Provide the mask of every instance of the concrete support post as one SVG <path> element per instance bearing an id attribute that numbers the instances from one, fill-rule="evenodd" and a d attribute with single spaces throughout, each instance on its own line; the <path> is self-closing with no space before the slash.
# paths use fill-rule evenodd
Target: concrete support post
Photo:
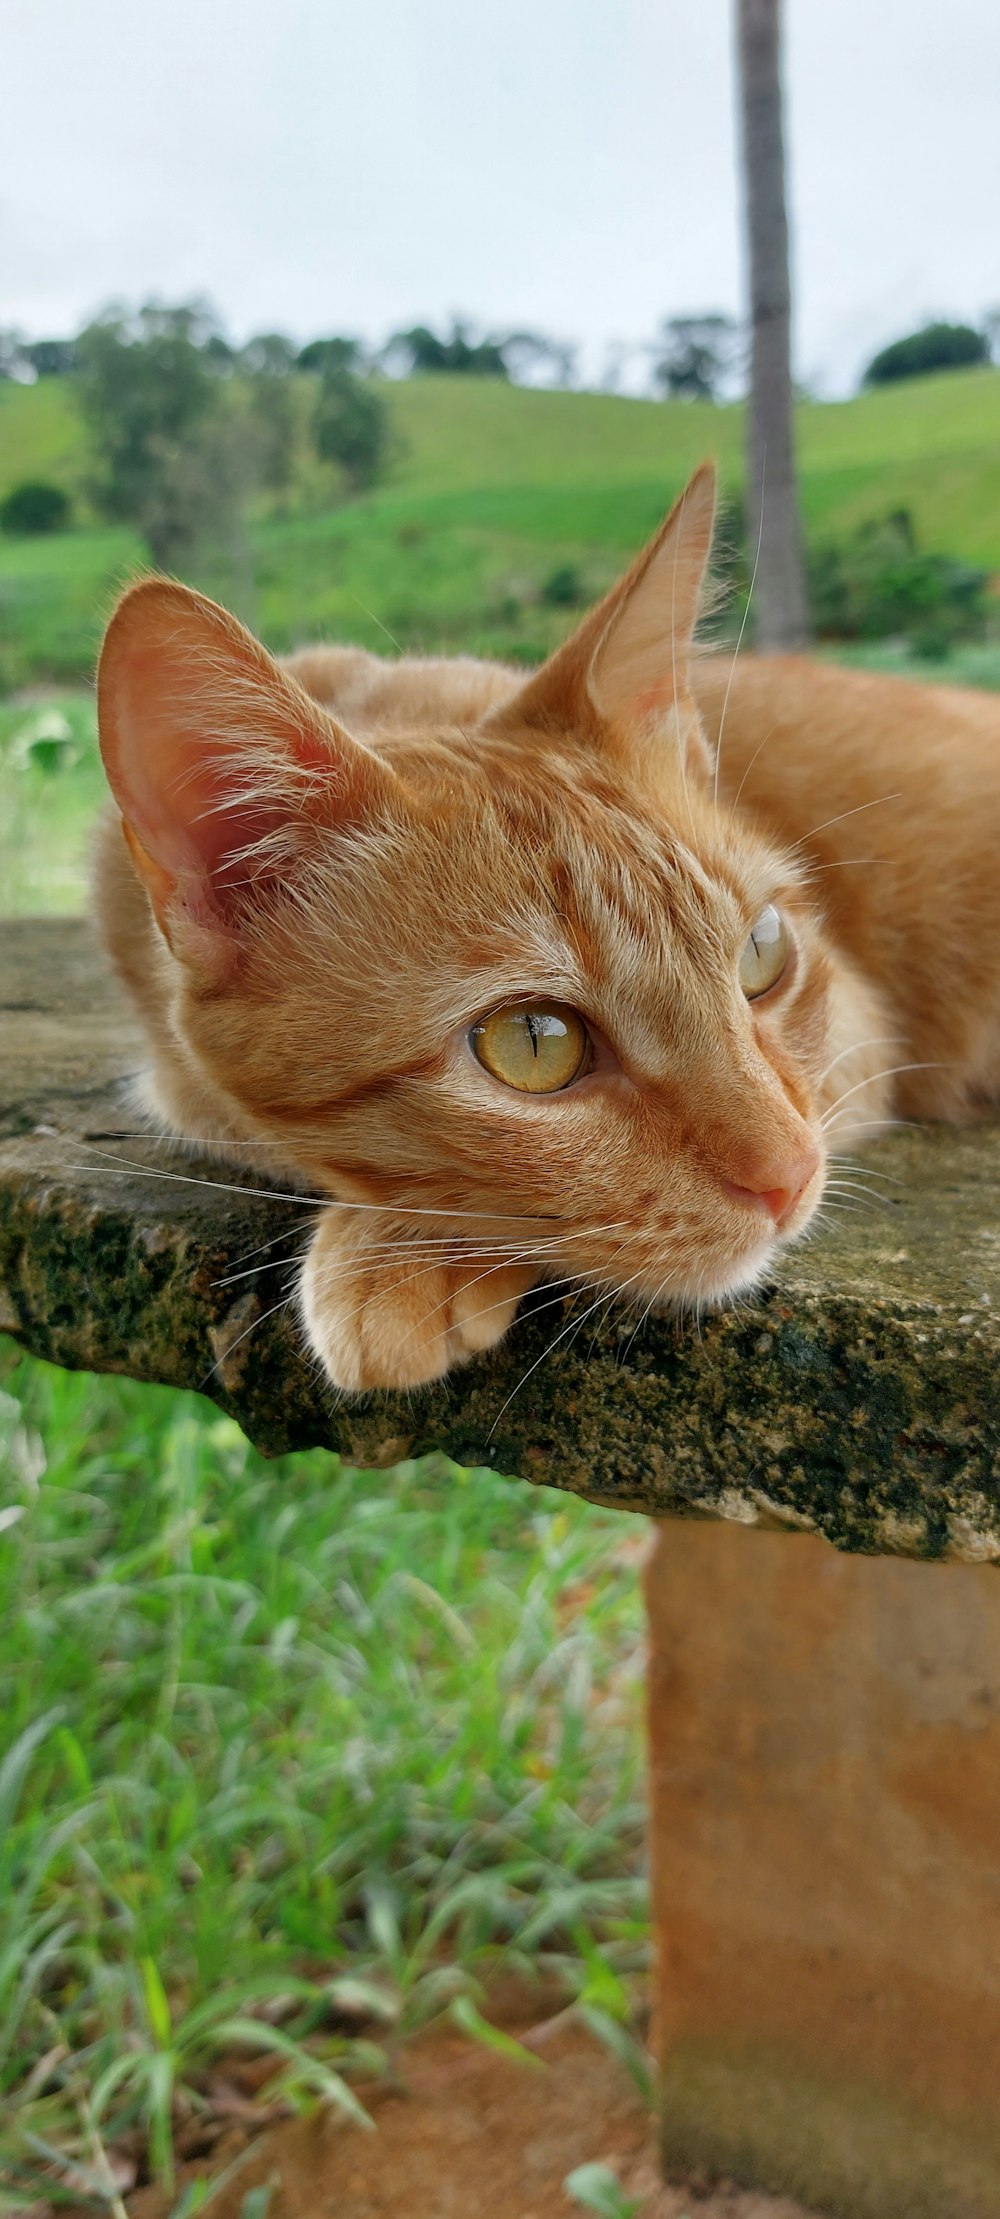
<path id="1" fill-rule="evenodd" d="M 658 1950 L 656 2037 L 662 2072 L 662 2146 L 666 2170 L 698 2168 L 799 2199 L 841 2219 L 997 2219 L 1000 2214 L 1000 1579 L 992 1568 L 841 1556 L 814 1537 L 690 1523 L 660 1526 L 648 1575 L 653 1878 Z"/>

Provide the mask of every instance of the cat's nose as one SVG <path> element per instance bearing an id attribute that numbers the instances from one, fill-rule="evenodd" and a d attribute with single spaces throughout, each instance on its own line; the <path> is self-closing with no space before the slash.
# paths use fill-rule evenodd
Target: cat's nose
<path id="1" fill-rule="evenodd" d="M 744 1185 L 728 1180 L 724 1183 L 734 1196 L 765 1207 L 778 1226 L 786 1221 L 815 1174 L 820 1162 L 820 1151 L 814 1146 L 798 1157 L 780 1166 L 770 1166 Z"/>

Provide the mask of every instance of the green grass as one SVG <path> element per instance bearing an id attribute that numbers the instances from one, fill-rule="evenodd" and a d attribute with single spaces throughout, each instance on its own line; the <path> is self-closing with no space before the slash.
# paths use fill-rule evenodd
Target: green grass
<path id="1" fill-rule="evenodd" d="M 558 1495 L 435 1461 L 361 1475 L 321 1452 L 264 1464 L 233 1425 L 196 1398 L 17 1363 L 11 1350 L 0 1374 L 4 1524 L 0 1536 L 0 1708 L 8 1754 L 0 1772 L 0 2158 L 10 2194 L 50 2193 L 101 2146 L 170 2173 L 170 2127 L 180 2099 L 211 2136 L 210 2065 L 221 2052 L 274 2053 L 289 2100 L 357 2104 L 356 2085 L 390 2064 L 407 2032 L 450 2007 L 471 2031 L 489 2035 L 481 1986 L 499 1967 L 554 1970 L 596 2024 L 617 2039 L 644 1944 L 638 1710 L 642 1634 L 635 1568 L 639 1525 Z"/>
<path id="2" fill-rule="evenodd" d="M 956 647 L 943 659 L 922 658 L 903 643 L 890 641 L 852 644 L 848 647 L 824 649 L 824 654 L 833 658 L 892 676 L 902 677 L 933 685 L 957 685 L 1000 691 L 1000 642 L 965 643 Z"/>
<path id="3" fill-rule="evenodd" d="M 89 851 L 96 814 L 107 791 L 97 747 L 95 703 L 91 693 L 79 693 L 20 707 L 0 704 L 0 916 L 24 913 L 79 914 L 87 905 Z"/>
<path id="4" fill-rule="evenodd" d="M 296 486 L 284 515 L 259 507 L 237 559 L 202 563 L 194 580 L 230 601 L 277 650 L 325 632 L 381 648 L 389 635 L 407 649 L 437 645 L 532 659 L 556 641 L 566 619 L 538 598 L 552 569 L 572 562 L 587 596 L 597 594 L 654 525 L 696 461 L 709 451 L 718 457 L 727 489 L 737 491 L 742 475 L 742 410 L 633 400 L 600 394 L 532 392 L 488 380 L 428 377 L 386 387 L 398 439 L 396 460 L 385 486 L 364 501 L 338 504 L 332 476 L 309 460 L 305 429 L 313 387 L 300 380 L 301 439 Z M 985 369 L 917 381 L 838 404 L 802 403 L 798 417 L 803 500 L 808 530 L 815 536 L 842 535 L 866 519 L 905 504 L 924 545 L 1000 571 L 1000 372 Z M 76 680 L 91 670 L 101 624 L 117 586 L 144 563 L 143 547 L 127 532 L 99 528 L 85 510 L 86 448 L 70 381 L 50 380 L 0 393 L 0 493 L 25 475 L 52 475 L 81 501 L 79 528 L 38 541 L 0 537 L 0 681 L 12 687 L 41 679 Z"/>

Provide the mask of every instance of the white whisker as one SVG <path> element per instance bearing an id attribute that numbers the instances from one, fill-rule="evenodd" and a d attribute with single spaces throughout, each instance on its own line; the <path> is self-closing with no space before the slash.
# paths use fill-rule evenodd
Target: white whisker
<path id="1" fill-rule="evenodd" d="M 835 1068 L 848 1057 L 877 1045 L 897 1045 L 902 1043 L 902 1036 L 873 1036 L 858 1042 L 852 1042 L 833 1058 L 819 1075 L 815 1083 L 818 1088 Z"/>
<path id="2" fill-rule="evenodd" d="M 229 1359 L 233 1353 L 254 1331 L 271 1317 L 290 1306 L 294 1298 L 294 1290 L 290 1290 L 281 1299 L 251 1321 L 247 1327 L 228 1345 L 218 1359 L 212 1365 L 199 1383 L 199 1391 L 204 1392 L 207 1383 Z"/>
<path id="3" fill-rule="evenodd" d="M 892 1067 L 870 1074 L 845 1091 L 824 1115 L 820 1121 L 821 1129 L 825 1130 L 829 1123 L 845 1102 L 865 1087 L 887 1078 L 913 1071 L 948 1068 L 945 1064 L 940 1062 L 914 1062 Z"/>
<path id="4" fill-rule="evenodd" d="M 114 1171 L 207 1188 L 222 1193 L 231 1193 L 238 1198 L 250 1198 L 335 1208 L 346 1212 L 411 1218 L 520 1224 L 544 1224 L 559 1222 L 554 1213 L 498 1212 L 485 1209 L 456 1210 L 445 1206 L 415 1206 L 390 1202 L 370 1203 L 342 1200 L 332 1195 L 247 1186 L 149 1166 L 95 1149 L 94 1153 L 102 1164 Z M 94 1169 L 93 1161 L 70 1167 L 81 1173 Z"/>
<path id="5" fill-rule="evenodd" d="M 823 832 L 839 823 L 878 806 L 903 798 L 901 790 L 855 806 L 840 813 L 818 825 L 793 844 L 797 847 L 803 846 Z"/>
<path id="6" fill-rule="evenodd" d="M 487 1441 L 491 1440 L 507 1408 L 527 1381 L 573 1328 L 577 1321 L 571 1320 L 526 1371 L 501 1406 L 487 1436 Z M 580 1326 L 608 1297 L 609 1289 L 603 1288 L 579 1320 Z M 611 1300 L 617 1299 L 642 1276 L 641 1269 L 620 1287 L 611 1291 Z"/>

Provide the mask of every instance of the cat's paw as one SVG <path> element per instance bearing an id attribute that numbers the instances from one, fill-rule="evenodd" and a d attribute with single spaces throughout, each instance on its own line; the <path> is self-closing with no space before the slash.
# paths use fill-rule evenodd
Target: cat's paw
<path id="1" fill-rule="evenodd" d="M 454 1366 L 495 1345 L 508 1330 L 521 1297 L 538 1279 L 536 1268 L 469 1256 L 441 1261 L 424 1240 L 400 1238 L 398 1223 L 372 1216 L 361 1235 L 333 1209 L 324 1213 L 306 1258 L 300 1284 L 300 1303 L 308 1343 L 337 1388 L 350 1392 L 412 1388 L 440 1378 Z"/>

